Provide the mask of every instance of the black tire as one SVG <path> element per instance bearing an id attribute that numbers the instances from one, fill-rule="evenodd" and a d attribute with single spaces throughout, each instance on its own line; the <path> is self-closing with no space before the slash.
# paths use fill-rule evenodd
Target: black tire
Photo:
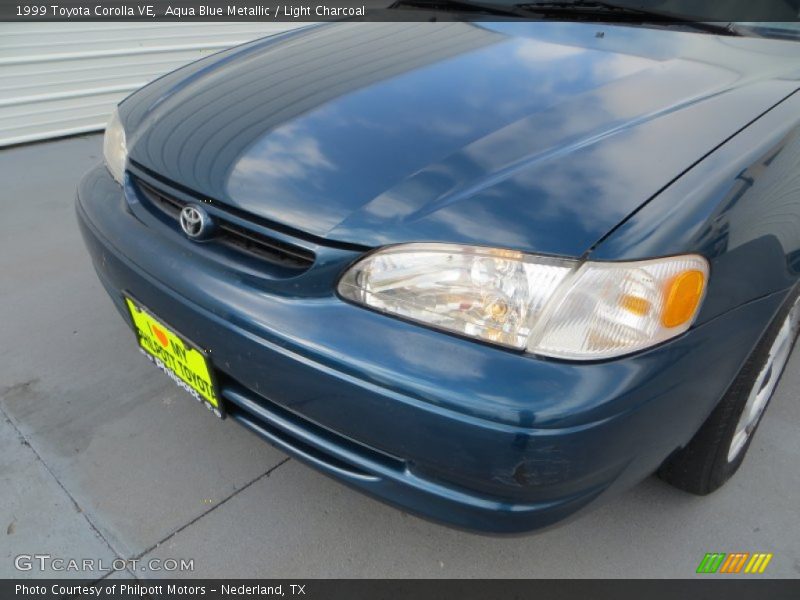
<path id="1" fill-rule="evenodd" d="M 660 468 L 657 473 L 660 478 L 678 488 L 697 495 L 707 495 L 722 486 L 740 467 L 762 417 L 769 404 L 785 368 L 786 362 L 780 367 L 780 372 L 772 373 L 770 377 L 777 377 L 773 388 L 745 443 L 731 461 L 728 456 L 740 418 L 758 378 L 766 364 L 781 329 L 787 321 L 790 312 L 796 313 L 800 287 L 796 287 L 789 295 L 774 319 L 721 401 L 688 444 L 670 457 Z M 792 330 L 790 341 L 792 350 L 797 337 L 796 331 Z M 760 388 L 766 387 L 761 383 Z"/>

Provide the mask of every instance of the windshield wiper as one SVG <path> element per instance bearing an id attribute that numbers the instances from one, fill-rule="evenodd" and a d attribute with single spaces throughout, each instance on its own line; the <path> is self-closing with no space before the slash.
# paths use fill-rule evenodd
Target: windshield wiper
<path id="1" fill-rule="evenodd" d="M 698 21 L 686 16 L 632 7 L 598 0 L 542 0 L 510 4 L 473 2 L 472 0 L 396 0 L 389 8 L 413 7 L 434 10 L 481 13 L 485 14 L 529 19 L 542 18 L 556 18 L 603 22 L 674 24 L 720 35 L 738 36 L 742 35 L 732 23 L 722 23 Z"/>
<path id="2" fill-rule="evenodd" d="M 574 17 L 579 19 L 612 21 L 658 23 L 667 24 L 673 23 L 717 34 L 733 36 L 742 35 L 732 23 L 719 23 L 695 20 L 688 16 L 601 1 L 589 0 L 536 0 L 531 2 L 516 3 L 510 6 L 514 9 L 522 10 L 551 17 Z"/>
<path id="3" fill-rule="evenodd" d="M 484 4 L 467 0 L 398 0 L 387 8 L 393 9 L 405 7 L 414 7 L 432 10 L 467 12 L 473 12 L 500 16 L 515 17 L 530 17 L 530 12 L 525 9 L 519 9 L 512 5 L 494 4 Z"/>

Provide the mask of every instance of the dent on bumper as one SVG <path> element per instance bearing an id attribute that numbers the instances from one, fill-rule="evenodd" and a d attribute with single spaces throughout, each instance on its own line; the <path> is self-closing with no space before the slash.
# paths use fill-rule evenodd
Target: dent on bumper
<path id="1" fill-rule="evenodd" d="M 452 337 L 366 311 L 339 301 L 332 293 L 314 296 L 268 294 L 198 259 L 179 242 L 145 226 L 128 212 L 119 187 L 101 168 L 88 173 L 79 187 L 78 213 L 82 231 L 101 280 L 122 311 L 121 290 L 128 290 L 176 329 L 210 350 L 233 416 L 273 444 L 349 484 L 407 510 L 470 529 L 501 532 L 531 530 L 562 519 L 605 492 L 631 485 L 651 473 L 673 450 L 688 441 L 721 396 L 782 299 L 780 293 L 722 315 L 678 339 L 640 355 L 606 363 L 576 364 L 541 360 Z"/>

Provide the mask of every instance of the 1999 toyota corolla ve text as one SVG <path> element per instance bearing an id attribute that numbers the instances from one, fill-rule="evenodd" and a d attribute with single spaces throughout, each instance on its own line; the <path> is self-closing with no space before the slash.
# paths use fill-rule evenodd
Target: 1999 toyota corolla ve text
<path id="1" fill-rule="evenodd" d="M 544 527 L 655 472 L 681 488 L 703 495 L 719 487 L 738 467 L 791 351 L 800 321 L 797 286 L 800 257 L 800 45 L 777 26 L 619 23 L 578 20 L 473 22 L 462 1 L 443 23 L 338 23 L 307 28 L 221 52 L 161 78 L 122 101 L 105 134 L 105 162 L 86 174 L 78 189 L 78 218 L 99 277 L 134 331 L 143 354 L 216 414 L 232 417 L 282 449 L 354 487 L 418 514 L 475 530 L 510 532 Z"/>

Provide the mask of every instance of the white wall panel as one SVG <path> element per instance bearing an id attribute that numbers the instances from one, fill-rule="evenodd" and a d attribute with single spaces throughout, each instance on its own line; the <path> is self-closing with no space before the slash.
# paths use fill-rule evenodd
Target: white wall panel
<path id="1" fill-rule="evenodd" d="M 102 129 L 114 105 L 131 92 L 155 78 L 184 64 L 225 48 L 303 25 L 284 23 L 105 23 L 0 23 L 0 146 L 32 141 Z"/>

